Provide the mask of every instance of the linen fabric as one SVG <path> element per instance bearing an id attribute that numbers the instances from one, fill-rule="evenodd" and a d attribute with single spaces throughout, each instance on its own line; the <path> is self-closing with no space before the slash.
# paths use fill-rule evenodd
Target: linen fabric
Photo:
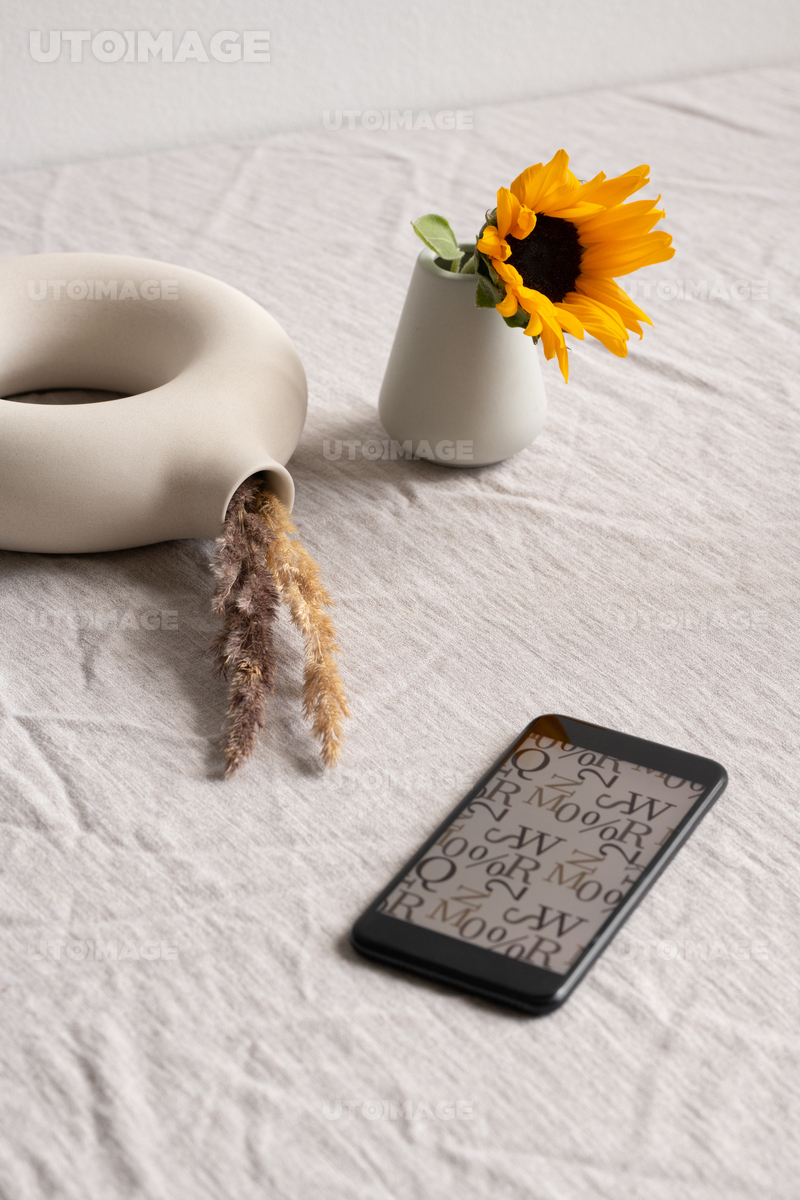
<path id="1" fill-rule="evenodd" d="M 310 415 L 291 469 L 300 531 L 333 594 L 353 719 L 340 768 L 324 775 L 300 713 L 302 645 L 285 620 L 279 629 L 279 678 L 258 753 L 231 781 L 220 778 L 218 742 L 226 694 L 205 651 L 213 636 L 209 542 L 177 542 L 117 553 L 68 557 L 0 553 L 0 900 L 1 1194 L 9 1199 L 324 1197 L 329 1200 L 504 1196 L 516 1200 L 693 1200 L 797 1197 L 798 1052 L 797 327 L 798 73 L 786 67 L 475 110 L 473 130 L 328 130 L 0 177 L 0 253 L 90 250 L 147 256 L 214 274 L 260 301 L 294 339 L 309 374 Z M 523 726 L 542 712 L 564 713 L 713 757 L 729 770 L 729 789 L 563 1010 L 538 1021 L 359 960 L 346 941 L 351 922 Z M 572 343 L 570 385 L 547 363 L 548 422 L 533 446 L 503 464 L 470 472 L 392 457 L 377 419 L 377 395 L 418 245 L 408 222 L 429 210 L 447 214 L 459 238 L 475 236 L 498 187 L 564 145 L 581 179 L 649 162 L 678 251 L 672 262 L 640 271 L 635 298 L 656 323 L 620 362 L 595 342 Z"/>

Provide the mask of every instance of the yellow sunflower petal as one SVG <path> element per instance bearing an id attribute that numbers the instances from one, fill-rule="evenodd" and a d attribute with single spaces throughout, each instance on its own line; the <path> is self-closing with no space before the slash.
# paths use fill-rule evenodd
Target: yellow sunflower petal
<path id="1" fill-rule="evenodd" d="M 627 357 L 628 351 L 628 346 L 626 342 L 621 340 L 616 340 L 606 336 L 593 335 L 601 342 L 608 351 L 618 357 L 622 358 Z"/>
<path id="2" fill-rule="evenodd" d="M 537 312 L 543 317 L 552 321 L 556 319 L 553 305 L 547 296 L 537 290 L 526 287 L 522 282 L 520 276 L 520 284 L 515 287 L 515 293 L 522 307 L 530 313 Z"/>
<path id="3" fill-rule="evenodd" d="M 595 189 L 602 183 L 606 181 L 607 177 L 604 172 L 600 171 L 595 177 L 581 185 L 581 198 L 588 197 L 594 189 Z"/>
<path id="4" fill-rule="evenodd" d="M 612 243 L 617 240 L 646 235 L 664 215 L 664 210 L 655 210 L 649 213 L 637 216 L 625 216 L 624 207 L 619 210 L 607 210 L 609 216 L 618 211 L 624 214 L 615 220 L 606 222 L 603 226 L 589 226 L 589 222 L 580 229 L 580 241 L 583 246 Z"/>
<path id="5" fill-rule="evenodd" d="M 557 336 L 553 328 L 550 323 L 546 323 L 539 318 L 539 322 L 541 326 L 540 334 L 545 358 L 549 361 L 555 356 L 557 341 Z M 563 333 L 558 326 L 558 330 L 563 340 Z"/>
<path id="6" fill-rule="evenodd" d="M 511 190 L 523 204 L 534 212 L 543 211 L 543 203 L 549 194 L 568 182 L 568 171 L 569 157 L 562 148 L 553 157 L 549 163 L 543 166 L 539 164 L 524 171 L 511 185 Z"/>
<path id="7" fill-rule="evenodd" d="M 578 202 L 581 185 L 577 181 L 573 183 L 567 183 L 557 186 L 542 196 L 538 207 L 549 215 L 560 215 L 560 210 L 569 206 L 575 206 Z M 602 211 L 602 206 L 597 204 L 594 211 Z"/>
<path id="8" fill-rule="evenodd" d="M 568 356 L 563 332 L 557 320 L 542 316 L 542 323 L 541 340 L 546 359 L 550 360 L 556 355 L 565 381 L 568 382 Z"/>
<path id="9" fill-rule="evenodd" d="M 584 328 L 578 312 L 567 308 L 563 303 L 553 305 L 556 317 L 562 329 L 573 336 L 580 340 L 584 340 Z"/>
<path id="10" fill-rule="evenodd" d="M 493 259 L 505 260 L 510 256 L 511 250 L 497 228 L 493 226 L 487 226 L 484 230 L 482 236 L 477 243 L 477 250 Z"/>
<path id="11" fill-rule="evenodd" d="M 522 204 L 517 219 L 516 226 L 510 230 L 511 235 L 517 238 L 521 239 L 525 237 L 535 228 L 537 219 L 536 214 Z"/>
<path id="12" fill-rule="evenodd" d="M 630 263 L 641 256 L 645 257 L 654 252 L 669 250 L 669 242 L 661 239 L 655 234 L 645 234 L 644 238 L 622 238 L 618 241 L 604 241 L 598 246 L 586 246 L 581 258 L 581 275 L 585 271 L 591 272 L 619 263 Z M 607 275 L 614 275 L 614 271 L 608 270 Z"/>
<path id="13" fill-rule="evenodd" d="M 550 198 L 556 194 L 567 195 L 574 194 L 577 189 L 569 181 L 570 173 L 568 168 L 569 156 L 563 148 L 557 152 L 546 166 L 539 179 L 539 190 L 534 203 L 527 205 L 536 211 L 543 210 L 548 205 Z"/>
<path id="14" fill-rule="evenodd" d="M 629 336 L 619 315 L 597 301 L 571 293 L 572 303 L 563 302 L 556 307 L 577 316 L 587 332 L 598 340 L 612 352 L 623 357 L 627 352 L 621 353 L 619 347 L 625 344 Z"/>
<path id="15" fill-rule="evenodd" d="M 619 221 L 623 221 L 630 217 L 639 217 L 655 211 L 660 211 L 662 217 L 664 214 L 663 210 L 656 210 L 656 206 L 661 197 L 660 196 L 653 200 L 642 200 L 603 208 L 598 212 L 581 219 L 581 232 L 611 227 L 613 228 Z"/>
<path id="16" fill-rule="evenodd" d="M 508 263 L 498 260 L 493 260 L 493 266 L 499 278 L 506 284 L 512 287 L 516 290 L 523 288 L 524 286 L 521 276 L 515 267 Z"/>
<path id="17" fill-rule="evenodd" d="M 530 314 L 530 319 L 524 331 L 525 334 L 529 336 L 539 336 L 542 331 L 542 319 L 536 311 Z"/>
<path id="18" fill-rule="evenodd" d="M 592 180 L 580 185 L 577 190 L 562 189 L 548 197 L 548 214 L 571 220 L 580 228 L 584 222 L 602 214 L 606 211 L 606 205 L 596 199 L 594 194 L 601 184 L 606 182 L 605 172 L 599 172 Z"/>
<path id="19" fill-rule="evenodd" d="M 542 163 L 538 163 L 527 168 L 512 182 L 510 189 L 519 201 L 528 207 L 532 207 L 528 204 L 528 194 L 533 192 L 537 186 L 537 181 L 544 168 Z"/>
<path id="20" fill-rule="evenodd" d="M 497 228 L 500 235 L 504 240 L 508 235 L 518 238 L 524 238 L 532 231 L 536 223 L 536 214 L 522 204 L 519 200 L 509 189 L 502 188 L 497 191 Z"/>
<path id="21" fill-rule="evenodd" d="M 642 337 L 643 333 L 639 322 L 642 321 L 652 326 L 652 322 L 646 313 L 637 306 L 613 280 L 592 280 L 580 277 L 576 285 L 576 292 L 596 300 L 617 311 L 626 327 Z"/>
<path id="22" fill-rule="evenodd" d="M 618 339 L 627 340 L 628 335 L 621 317 L 619 313 L 603 303 L 580 293 L 572 292 L 561 302 L 555 307 L 575 314 L 589 332 L 593 332 L 594 328 L 602 328 L 610 335 Z"/>
<path id="23" fill-rule="evenodd" d="M 649 182 L 649 166 L 641 165 L 622 175 L 593 184 L 586 185 L 580 198 L 603 204 L 608 208 L 621 203 L 630 195 L 639 190 Z"/>
<path id="24" fill-rule="evenodd" d="M 512 290 L 507 290 L 504 300 L 497 304 L 496 308 L 502 317 L 510 317 L 514 316 L 518 308 L 518 302 Z"/>
<path id="25" fill-rule="evenodd" d="M 497 229 L 501 238 L 505 239 L 511 228 L 516 224 L 521 205 L 519 200 L 508 188 L 500 188 L 497 192 Z"/>
<path id="26" fill-rule="evenodd" d="M 649 252 L 644 251 L 629 259 L 619 258 L 586 265 L 579 278 L 599 279 L 618 278 L 631 273 L 641 268 L 668 261 L 673 257 L 675 252 L 673 248 L 665 249 L 655 248 Z"/>
<path id="27" fill-rule="evenodd" d="M 584 202 L 574 203 L 571 207 L 553 208 L 548 201 L 546 207 L 547 214 L 571 221 L 577 225 L 583 220 L 605 211 L 601 205 Z"/>
<path id="28" fill-rule="evenodd" d="M 590 181 L 581 184 L 572 173 L 567 171 L 568 182 L 548 194 L 544 211 L 548 214 L 571 220 L 584 220 L 605 211 L 605 205 L 597 201 L 592 193 L 600 184 L 606 181 L 605 173 L 601 172 Z"/>
<path id="29" fill-rule="evenodd" d="M 658 231 L 637 238 L 623 239 L 609 243 L 586 248 L 581 260 L 581 275 L 613 277 L 626 274 L 641 267 L 669 260 L 674 256 L 671 235 Z"/>

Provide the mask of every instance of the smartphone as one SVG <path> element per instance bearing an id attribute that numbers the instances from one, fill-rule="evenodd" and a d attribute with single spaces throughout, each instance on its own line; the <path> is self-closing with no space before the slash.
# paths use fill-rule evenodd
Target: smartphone
<path id="1" fill-rule="evenodd" d="M 547 714 L 533 720 L 356 922 L 350 935 L 354 948 L 365 956 L 533 1014 L 552 1011 L 566 1000 L 728 783 L 725 769 L 713 760 L 568 717 Z"/>

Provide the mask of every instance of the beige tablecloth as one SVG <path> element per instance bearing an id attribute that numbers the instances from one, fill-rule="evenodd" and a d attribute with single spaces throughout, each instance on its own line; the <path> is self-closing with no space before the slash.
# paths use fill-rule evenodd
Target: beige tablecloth
<path id="1" fill-rule="evenodd" d="M 330 131 L 0 177 L 0 245 L 4 255 L 87 249 L 150 256 L 215 274 L 262 302 L 294 338 L 310 376 L 310 414 L 292 469 L 301 531 L 333 591 L 354 718 L 340 769 L 325 777 L 299 714 L 301 646 L 285 622 L 279 634 L 280 678 L 256 759 L 229 783 L 218 778 L 217 741 L 226 699 L 204 650 L 211 637 L 209 544 L 188 542 L 80 558 L 0 553 L 0 814 L 0 1042 L 3 1065 L 0 1190 L 9 1200 L 209 1197 L 458 1198 L 689 1200 L 798 1197 L 797 567 L 798 75 L 786 68 L 476 110 L 473 131 Z M 731 774 L 728 792 L 566 1007 L 538 1023 L 358 960 L 346 943 L 350 922 L 532 715 L 561 711 L 717 758 Z M 324 452 L 326 441 L 381 438 L 375 402 L 417 247 L 408 221 L 430 209 L 448 214 L 461 237 L 471 236 L 498 186 L 563 144 L 582 178 L 650 161 L 678 252 L 672 263 L 640 272 L 638 299 L 656 322 L 623 363 L 589 341 L 574 348 L 569 387 L 548 363 L 549 421 L 535 445 L 502 465 L 470 472 Z"/>

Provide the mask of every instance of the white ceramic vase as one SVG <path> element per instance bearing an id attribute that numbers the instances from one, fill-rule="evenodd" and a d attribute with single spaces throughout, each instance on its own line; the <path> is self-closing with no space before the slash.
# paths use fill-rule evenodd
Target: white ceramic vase
<path id="1" fill-rule="evenodd" d="M 457 274 L 437 266 L 435 254 L 425 247 L 417 259 L 383 381 L 379 403 L 380 420 L 390 437 L 401 443 L 411 440 L 415 454 L 420 443 L 427 444 L 421 455 L 452 467 L 484 466 L 507 458 L 529 445 L 542 429 L 546 414 L 546 399 L 537 348 L 521 329 L 510 329 L 496 311 L 475 306 L 476 276 Z M 462 243 L 462 249 L 470 251 L 474 248 Z"/>

